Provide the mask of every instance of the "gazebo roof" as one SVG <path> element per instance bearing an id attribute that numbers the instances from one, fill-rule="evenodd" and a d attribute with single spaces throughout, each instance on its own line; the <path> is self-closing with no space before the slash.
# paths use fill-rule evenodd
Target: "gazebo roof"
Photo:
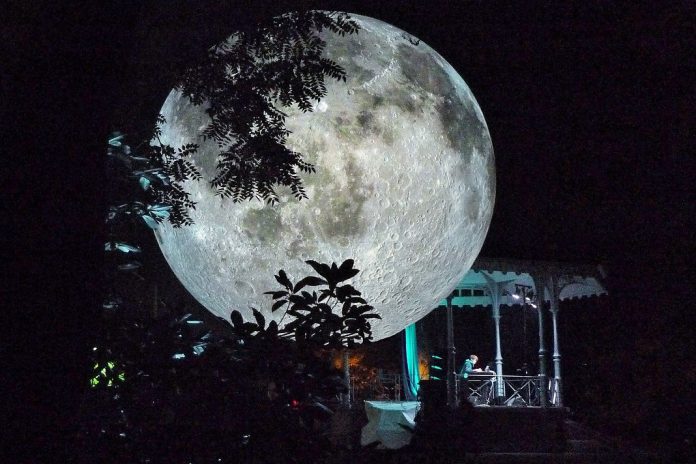
<path id="1" fill-rule="evenodd" d="M 518 300 L 513 298 L 516 287 L 521 285 L 533 289 L 534 293 L 538 295 L 533 275 L 545 274 L 554 276 L 557 282 L 560 300 L 596 296 L 608 293 L 604 282 L 606 275 L 604 268 L 600 265 L 575 264 L 545 261 L 529 261 L 510 259 L 478 258 L 467 273 L 456 287 L 452 301 L 453 306 L 467 307 L 484 306 L 489 306 L 492 302 L 490 294 L 490 281 L 500 284 L 501 292 L 500 303 L 509 305 L 518 304 Z M 544 300 L 549 301 L 550 297 L 548 288 L 544 288 Z M 446 305 L 444 298 L 439 304 Z"/>

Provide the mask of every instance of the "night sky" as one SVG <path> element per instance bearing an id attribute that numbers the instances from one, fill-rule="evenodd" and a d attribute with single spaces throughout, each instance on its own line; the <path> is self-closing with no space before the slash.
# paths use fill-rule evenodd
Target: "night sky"
<path id="1" fill-rule="evenodd" d="M 99 297 L 104 140 L 112 129 L 133 133 L 153 119 L 171 86 L 171 73 L 248 21 L 302 6 L 340 9 L 377 18 L 417 36 L 441 54 L 465 79 L 480 104 L 490 130 L 496 157 L 497 185 L 495 212 L 481 256 L 607 264 L 612 310 L 623 316 L 631 333 L 652 343 L 664 340 L 663 355 L 654 360 L 656 371 L 669 359 L 693 359 L 690 297 L 693 290 L 693 143 L 694 109 L 696 105 L 695 10 L 692 2 L 669 2 L 671 6 L 636 6 L 631 2 L 526 2 L 460 1 L 348 2 L 270 2 L 247 2 L 198 1 L 148 2 L 134 10 L 122 2 L 84 7 L 29 4 L 12 9 L 0 29 L 10 55 L 2 67 L 3 172 L 9 194 L 2 208 L 11 228 L 1 237 L 8 271 L 2 293 L 14 311 L 6 311 L 1 355 L 4 398 L 11 415 L 40 416 L 46 427 L 68 420 L 79 401 Z"/>

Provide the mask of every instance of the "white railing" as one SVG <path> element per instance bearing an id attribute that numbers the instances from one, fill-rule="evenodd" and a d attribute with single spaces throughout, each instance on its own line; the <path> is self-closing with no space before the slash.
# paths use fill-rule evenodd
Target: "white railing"
<path id="1" fill-rule="evenodd" d="M 541 406 L 541 378 L 537 376 L 524 376 L 506 375 L 500 376 L 493 374 L 489 375 L 469 374 L 468 379 L 460 379 L 460 399 L 466 399 L 474 405 L 495 405 L 515 407 Z M 549 406 L 558 406 L 558 384 L 554 380 L 549 382 L 548 389 Z"/>
<path id="2" fill-rule="evenodd" d="M 542 383 L 540 376 L 521 376 L 513 375 L 477 374 L 469 374 L 468 379 L 458 378 L 459 397 L 460 401 L 467 400 L 476 406 L 491 405 L 514 407 L 520 407 L 541 406 L 540 387 Z M 393 373 L 380 372 L 370 384 L 360 389 L 354 388 L 354 383 L 352 378 L 349 392 L 351 401 L 362 400 L 382 400 L 399 401 L 403 400 L 401 375 Z M 559 383 L 558 379 L 550 378 L 547 383 L 547 406 L 554 407 L 560 406 Z"/>

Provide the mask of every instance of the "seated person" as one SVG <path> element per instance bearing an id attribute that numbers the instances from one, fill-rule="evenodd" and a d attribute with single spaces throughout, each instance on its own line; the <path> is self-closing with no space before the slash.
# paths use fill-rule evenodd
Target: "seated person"
<path id="1" fill-rule="evenodd" d="M 467 379 L 470 373 L 479 372 L 483 371 L 479 368 L 474 368 L 474 367 L 478 360 L 478 356 L 474 354 L 471 354 L 462 367 L 459 374 L 463 379 Z"/>
<path id="2" fill-rule="evenodd" d="M 491 387 L 495 373 L 487 365 L 485 369 L 475 368 L 478 359 L 477 355 L 472 354 L 465 362 L 460 371 L 460 377 L 466 380 L 473 374 L 476 378 L 474 383 L 468 387 L 467 397 L 470 403 L 480 406 L 484 405 L 488 405 L 491 399 L 492 389 Z"/>

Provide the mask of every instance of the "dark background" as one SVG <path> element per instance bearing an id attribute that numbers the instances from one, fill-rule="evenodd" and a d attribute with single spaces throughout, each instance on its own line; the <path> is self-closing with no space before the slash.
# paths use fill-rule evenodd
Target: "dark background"
<path id="1" fill-rule="evenodd" d="M 497 189 L 495 212 L 481 256 L 607 264 L 610 298 L 596 302 L 594 313 L 569 310 L 566 329 L 593 357 L 602 354 L 602 374 L 642 369 L 636 379 L 647 390 L 655 379 L 674 377 L 687 386 L 695 380 L 691 295 L 693 291 L 693 128 L 696 99 L 694 50 L 695 12 L 692 1 L 638 6 L 631 2 L 482 2 L 282 2 L 265 0 L 252 2 L 198 1 L 78 3 L 16 2 L 3 14 L 1 84 L 2 172 L 6 193 L 1 212 L 6 226 L 0 242 L 3 252 L 3 335 L 1 339 L 2 412 L 21 443 L 58 449 L 77 408 L 85 385 L 89 348 L 97 326 L 101 283 L 104 140 L 115 128 L 135 136 L 154 119 L 180 68 L 240 26 L 267 16 L 303 6 L 343 10 L 379 18 L 420 38 L 446 58 L 472 88 L 489 125 L 496 155 Z M 683 431 L 679 411 L 695 409 L 687 395 L 654 390 L 652 400 L 638 405 L 659 411 L 658 404 L 672 394 L 663 416 L 679 418 L 670 423 Z"/>

